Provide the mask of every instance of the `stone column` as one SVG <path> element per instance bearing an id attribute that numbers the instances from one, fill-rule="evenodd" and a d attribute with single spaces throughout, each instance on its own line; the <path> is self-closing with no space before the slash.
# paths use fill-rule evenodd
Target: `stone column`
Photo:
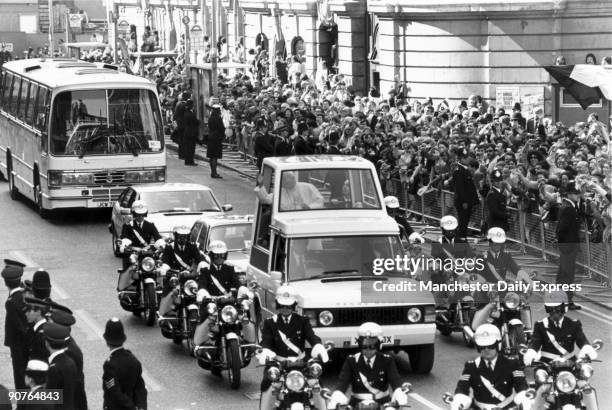
<path id="1" fill-rule="evenodd" d="M 367 58 L 366 5 L 365 1 L 343 1 L 335 0 L 331 2 L 331 10 L 336 13 L 337 17 L 338 33 L 338 47 L 339 73 L 344 74 L 347 82 L 351 84 L 356 91 L 366 93 L 367 77 Z"/>

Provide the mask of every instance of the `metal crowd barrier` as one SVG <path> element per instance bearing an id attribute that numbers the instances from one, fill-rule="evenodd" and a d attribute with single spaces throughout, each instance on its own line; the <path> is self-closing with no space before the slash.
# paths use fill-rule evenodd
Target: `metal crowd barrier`
<path id="1" fill-rule="evenodd" d="M 540 255 L 545 260 L 556 263 L 559 257 L 558 247 L 556 241 L 556 222 L 543 222 L 539 214 L 527 212 L 521 213 L 518 209 L 509 207 L 510 216 L 509 221 L 510 228 L 507 233 L 508 238 L 519 245 L 523 253 L 529 252 Z M 419 196 L 415 194 L 409 194 L 398 178 L 385 181 L 388 195 L 394 195 L 399 199 L 401 208 L 432 222 L 440 220 L 443 215 L 457 215 L 453 201 L 454 194 L 450 191 L 436 189 Z M 612 243 L 595 243 L 591 241 L 589 232 L 583 229 L 580 234 L 584 238 L 577 259 L 578 268 L 582 270 L 583 275 L 599 284 L 594 287 L 609 289 L 611 285 L 612 269 Z M 470 221 L 469 229 L 480 232 L 485 213 L 485 206 L 482 200 L 478 206 L 474 206 Z"/>

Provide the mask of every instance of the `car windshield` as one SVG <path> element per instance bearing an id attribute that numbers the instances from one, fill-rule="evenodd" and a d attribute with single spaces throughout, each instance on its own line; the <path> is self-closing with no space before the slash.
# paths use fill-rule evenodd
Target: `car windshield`
<path id="1" fill-rule="evenodd" d="M 375 260 L 390 259 L 395 260 L 396 256 L 404 257 L 404 251 L 398 236 L 351 236 L 345 237 L 307 238 L 291 239 L 288 245 L 287 257 L 288 277 L 291 281 L 347 275 L 374 276 L 374 268 Z M 404 274 L 404 271 L 385 270 L 385 274 Z"/>
<path id="2" fill-rule="evenodd" d="M 51 118 L 50 150 L 53 155 L 74 156 L 121 154 L 133 154 L 160 152 L 163 147 L 163 127 L 157 98 L 152 91 L 143 89 L 98 89 L 94 90 L 72 90 L 59 93 L 53 100 Z"/>
<path id="3" fill-rule="evenodd" d="M 220 240 L 225 243 L 229 251 L 239 251 L 251 248 L 252 223 L 246 223 L 244 224 L 234 224 L 230 225 L 213 227 L 210 233 L 209 243 L 216 240 Z"/>
<path id="4" fill-rule="evenodd" d="M 174 191 L 142 192 L 139 198 L 145 202 L 150 213 L 161 212 L 195 212 L 216 211 L 221 212 L 221 207 L 214 197 L 211 191 L 203 190 L 193 190 L 191 191 Z"/>
<path id="5" fill-rule="evenodd" d="M 282 171 L 281 179 L 280 200 L 279 211 L 290 211 L 320 209 L 381 209 L 381 206 L 372 171 L 368 169 L 318 169 L 312 170 Z"/>

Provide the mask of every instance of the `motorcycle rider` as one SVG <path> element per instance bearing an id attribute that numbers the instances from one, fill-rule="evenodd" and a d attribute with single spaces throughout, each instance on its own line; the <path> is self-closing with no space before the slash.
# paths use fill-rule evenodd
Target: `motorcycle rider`
<path id="1" fill-rule="evenodd" d="M 502 228 L 494 227 L 487 231 L 487 238 L 489 241 L 489 250 L 485 253 L 484 262 L 485 269 L 480 273 L 488 283 L 497 283 L 503 281 L 514 281 L 508 274 L 510 273 L 515 276 L 516 281 L 522 281 L 530 285 L 532 284 L 532 280 L 529 275 L 525 270 L 519 268 L 511 255 L 505 251 L 506 233 Z M 474 315 L 471 329 L 475 329 L 482 324 L 486 323 L 491 314 L 495 315 L 494 311 L 497 305 L 495 301 L 487 302 L 487 295 L 483 292 L 475 298 L 479 309 Z M 530 313 L 527 309 L 521 312 L 521 320 L 526 327 L 531 325 Z"/>
<path id="2" fill-rule="evenodd" d="M 365 322 L 358 328 L 358 342 L 361 352 L 350 356 L 345 360 L 339 376 L 339 381 L 331 396 L 328 408 L 335 408 L 339 404 L 343 405 L 350 404 L 354 409 L 360 401 L 373 398 L 378 404 L 384 404 L 390 401 L 394 401 L 401 405 L 407 405 L 408 399 L 406 394 L 402 390 L 402 383 L 393 357 L 380 351 L 383 338 L 383 332 L 381 326 L 373 322 Z M 344 393 L 350 385 L 352 392 L 350 403 Z"/>
<path id="3" fill-rule="evenodd" d="M 132 245 L 135 247 L 145 247 L 162 238 L 153 222 L 150 222 L 145 219 L 148 214 L 148 209 L 145 202 L 140 200 L 136 200 L 131 207 L 132 221 L 123 225 L 120 237 L 121 241 L 120 252 L 123 253 L 126 246 Z M 129 257 L 124 258 L 124 270 L 129 264 Z"/>
<path id="4" fill-rule="evenodd" d="M 523 358 L 525 366 L 531 366 L 534 360 L 549 362 L 572 357 L 575 345 L 581 348 L 576 357 L 583 359 L 587 357 L 591 360 L 597 359 L 597 352 L 590 344 L 583 331 L 581 322 L 565 316 L 569 306 L 567 293 L 563 291 L 552 291 L 544 294 L 544 305 L 548 316 L 535 323 L 531 341 L 528 349 Z M 534 404 L 534 409 L 545 408 L 544 398 L 552 386 L 544 384 L 538 388 Z M 597 409 L 597 403 L 594 388 L 591 392 L 582 391 L 582 399 L 587 409 Z"/>
<path id="5" fill-rule="evenodd" d="M 195 244 L 189 241 L 190 230 L 185 226 L 179 226 L 174 228 L 173 232 L 174 238 L 174 243 L 170 246 L 165 246 L 161 259 L 162 265 L 159 269 L 159 274 L 165 279 L 167 272 L 171 269 L 182 272 L 178 282 L 182 285 L 189 279 L 197 279 L 197 273 L 204 259 L 202 255 Z M 171 289 L 171 283 L 167 280 L 163 280 L 164 284 L 163 296 L 160 300 L 159 307 L 159 315 L 163 317 L 177 308 L 174 304 L 174 301 L 179 292 L 175 289 Z M 166 325 L 165 321 L 161 319 L 159 323 L 161 327 Z"/>
<path id="6" fill-rule="evenodd" d="M 238 297 L 247 296 L 251 299 L 253 298 L 252 292 L 242 285 L 238 274 L 233 266 L 225 263 L 227 258 L 228 250 L 226 244 L 222 241 L 216 240 L 210 242 L 209 249 L 209 255 L 211 264 L 201 269 L 198 284 L 198 300 L 201 301 L 212 296 L 222 296 L 229 295 L 232 288 L 238 290 Z M 200 318 L 205 318 L 204 321 L 197 326 L 194 333 L 194 342 L 197 352 L 197 346 L 208 343 L 213 335 L 210 334 L 210 321 L 206 312 L 206 303 L 201 303 L 201 311 Z M 250 343 L 255 343 L 255 330 L 253 322 L 243 322 L 243 333 L 245 342 Z"/>
<path id="7" fill-rule="evenodd" d="M 473 255 L 473 252 L 464 238 L 457 237 L 458 220 L 454 216 L 450 215 L 446 215 L 440 219 L 440 226 L 442 233 L 437 242 L 433 242 L 431 252 L 432 257 L 444 260 L 445 259 L 465 258 Z"/>
<path id="8" fill-rule="evenodd" d="M 525 393 L 528 387 L 524 373 L 518 361 L 509 359 L 499 354 L 501 347 L 501 334 L 498 328 L 491 324 L 483 324 L 475 331 L 474 340 L 480 355 L 473 360 L 466 362 L 450 405 L 451 410 L 474 409 L 487 410 L 493 408 L 507 409 L 514 403 L 518 405 L 528 406 L 530 402 Z M 474 397 L 469 397 L 471 388 Z"/>
<path id="9" fill-rule="evenodd" d="M 400 204 L 398 198 L 394 196 L 385 196 L 384 201 L 388 215 L 394 219 L 397 223 L 400 229 L 400 236 L 407 238 L 410 243 L 417 243 L 415 242 L 423 243 L 425 242 L 424 238 L 411 227 L 405 215 L 400 214 L 399 211 Z"/>
<path id="10" fill-rule="evenodd" d="M 298 304 L 296 290 L 291 286 L 286 284 L 279 287 L 276 292 L 276 309 L 279 314 L 265 320 L 263 326 L 261 342 L 262 350 L 257 357 L 260 364 L 264 365 L 267 360 L 271 360 L 277 357 L 284 358 L 294 357 L 303 358 L 305 354 L 304 350 L 306 341 L 312 346 L 311 357 L 320 357 L 324 363 L 328 361 L 327 351 L 321 343 L 321 339 L 315 334 L 308 318 L 295 313 Z M 275 401 L 270 380 L 266 377 L 264 369 L 264 377 L 261 384 L 260 410 L 272 410 Z M 318 409 L 325 409 L 324 400 L 318 395 L 314 395 L 315 404 Z"/>

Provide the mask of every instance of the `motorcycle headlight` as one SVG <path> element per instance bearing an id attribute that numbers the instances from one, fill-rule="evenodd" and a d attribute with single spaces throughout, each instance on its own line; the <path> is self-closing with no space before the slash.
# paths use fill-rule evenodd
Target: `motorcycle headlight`
<path id="1" fill-rule="evenodd" d="M 546 370 L 542 369 L 538 369 L 535 371 L 534 378 L 536 382 L 536 383 L 540 385 L 546 383 L 548 379 L 548 374 Z"/>
<path id="2" fill-rule="evenodd" d="M 510 292 L 505 295 L 504 300 L 504 305 L 509 309 L 515 309 L 519 307 L 520 303 L 520 298 L 517 293 L 512 292 Z"/>
<path id="3" fill-rule="evenodd" d="M 322 367 L 319 363 L 315 362 L 312 362 L 308 367 L 308 371 L 310 376 L 314 378 L 318 378 L 321 376 L 322 372 Z"/>
<path id="4" fill-rule="evenodd" d="M 234 306 L 228 305 L 230 306 L 226 306 L 222 309 L 221 316 L 223 321 L 227 323 L 232 323 L 236 321 L 238 315 L 237 311 Z"/>
<path id="5" fill-rule="evenodd" d="M 298 392 L 302 391 L 305 385 L 305 378 L 301 372 L 296 370 L 293 370 L 288 373 L 285 380 L 286 386 L 290 391 Z"/>
<path id="6" fill-rule="evenodd" d="M 325 326 L 329 326 L 333 323 L 333 319 L 334 319 L 333 315 L 330 311 L 326 310 L 319 313 L 319 321 L 321 325 Z"/>
<path id="7" fill-rule="evenodd" d="M 269 367 L 266 371 L 266 376 L 271 382 L 275 382 L 279 380 L 281 375 L 280 371 L 277 367 L 271 366 L 273 367 Z"/>
<path id="8" fill-rule="evenodd" d="M 188 280 L 184 285 L 184 293 L 189 296 L 194 296 L 197 292 L 198 287 L 196 282 L 193 280 Z"/>
<path id="9" fill-rule="evenodd" d="M 421 310 L 419 308 L 413 307 L 408 310 L 407 314 L 407 318 L 409 322 L 414 323 L 418 322 L 421 320 L 422 316 Z"/>
<path id="10" fill-rule="evenodd" d="M 582 363 L 579 367 L 579 375 L 580 379 L 585 380 L 589 380 L 592 376 L 594 371 L 592 366 L 586 363 Z"/>
<path id="11" fill-rule="evenodd" d="M 214 303 L 211 302 L 207 304 L 206 308 L 207 312 L 209 315 L 213 315 L 217 313 L 217 305 Z"/>
<path id="12" fill-rule="evenodd" d="M 571 372 L 567 371 L 561 371 L 557 376 L 555 383 L 557 389 L 563 393 L 568 393 L 572 392 L 575 388 L 577 383 L 576 378 Z"/>
<path id="13" fill-rule="evenodd" d="M 579 410 L 572 404 L 566 404 L 561 407 L 561 410 Z"/>
<path id="14" fill-rule="evenodd" d="M 129 256 L 129 260 L 130 264 L 134 264 L 138 262 L 138 258 L 136 254 L 132 254 Z"/>
<path id="15" fill-rule="evenodd" d="M 150 272 L 155 269 L 155 260 L 151 257 L 146 257 L 141 261 L 141 266 L 142 270 L 146 272 Z"/>

